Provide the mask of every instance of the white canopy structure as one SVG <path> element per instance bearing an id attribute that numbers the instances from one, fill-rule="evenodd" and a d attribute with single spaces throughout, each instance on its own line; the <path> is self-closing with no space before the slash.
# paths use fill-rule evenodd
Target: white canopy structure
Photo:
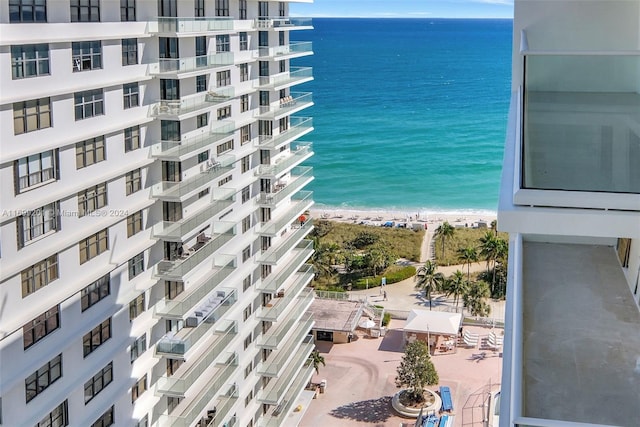
<path id="1" fill-rule="evenodd" d="M 462 321 L 462 313 L 456 313 L 433 311 L 414 309 L 409 314 L 404 329 L 405 333 L 410 332 L 422 334 L 423 333 L 428 333 L 436 335 L 457 335 Z"/>

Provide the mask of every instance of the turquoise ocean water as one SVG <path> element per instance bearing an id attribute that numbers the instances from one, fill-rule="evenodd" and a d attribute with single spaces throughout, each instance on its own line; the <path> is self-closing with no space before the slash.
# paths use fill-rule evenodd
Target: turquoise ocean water
<path id="1" fill-rule="evenodd" d="M 299 115 L 313 115 L 315 131 L 303 139 L 313 141 L 315 154 L 310 163 L 314 168 L 315 179 L 310 185 L 318 209 L 380 209 L 431 212 L 496 211 L 510 91 L 512 20 L 390 19 L 344 19 L 314 18 L 314 31 L 292 32 L 292 40 L 312 41 L 315 56 L 297 59 L 293 65 L 314 67 L 314 81 L 295 88 L 294 91 L 312 91 L 315 106 Z"/>

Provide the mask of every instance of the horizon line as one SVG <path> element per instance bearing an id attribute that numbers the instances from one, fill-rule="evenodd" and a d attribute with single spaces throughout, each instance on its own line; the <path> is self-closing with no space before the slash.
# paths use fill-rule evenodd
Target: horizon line
<path id="1" fill-rule="evenodd" d="M 301 18 L 314 18 L 337 19 L 449 19 L 453 20 L 460 19 L 473 19 L 477 20 L 492 19 L 509 20 L 513 20 L 513 17 L 493 17 L 489 16 L 485 17 L 456 17 L 434 16 L 364 16 L 344 16 L 322 15 L 299 15 L 291 14 L 290 17 Z"/>

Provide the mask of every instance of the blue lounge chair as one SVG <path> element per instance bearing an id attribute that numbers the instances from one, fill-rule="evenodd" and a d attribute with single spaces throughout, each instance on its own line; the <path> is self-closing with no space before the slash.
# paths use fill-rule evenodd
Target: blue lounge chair
<path id="1" fill-rule="evenodd" d="M 442 400 L 442 411 L 449 412 L 453 411 L 453 406 L 451 394 L 450 389 L 448 386 L 441 386 L 439 389 L 441 398 Z"/>
<path id="2" fill-rule="evenodd" d="M 453 426 L 454 416 L 452 415 L 443 415 L 440 420 L 440 422 L 439 427 L 451 427 Z"/>
<path id="3" fill-rule="evenodd" d="M 434 415 L 430 415 L 423 417 L 423 420 L 422 427 L 437 427 L 438 425 L 438 418 Z"/>

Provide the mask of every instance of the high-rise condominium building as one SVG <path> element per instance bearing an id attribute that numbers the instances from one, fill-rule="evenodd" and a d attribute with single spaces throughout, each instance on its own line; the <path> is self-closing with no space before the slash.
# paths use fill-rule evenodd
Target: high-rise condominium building
<path id="1" fill-rule="evenodd" d="M 500 426 L 566 426 L 593 425 L 640 426 L 640 35 L 640 0 L 515 0 L 512 95 L 507 135 L 498 217 L 499 228 L 510 233 L 508 284 Z"/>
<path id="2" fill-rule="evenodd" d="M 0 234 L 0 424 L 8 426 L 284 426 L 313 370 L 307 359 L 314 345 L 308 336 L 312 321 L 304 315 L 314 296 L 306 287 L 314 273 L 306 262 L 312 253 L 312 243 L 304 238 L 312 228 L 308 212 L 313 194 L 303 189 L 313 178 L 311 167 L 300 165 L 313 154 L 311 144 L 297 140 L 312 131 L 312 119 L 298 114 L 313 104 L 311 94 L 293 91 L 296 85 L 312 80 L 311 68 L 291 66 L 291 60 L 312 54 L 311 43 L 291 40 L 292 32 L 313 28 L 309 20 L 289 18 L 290 1 L 220 0 L 3 0 L 0 4 Z"/>

